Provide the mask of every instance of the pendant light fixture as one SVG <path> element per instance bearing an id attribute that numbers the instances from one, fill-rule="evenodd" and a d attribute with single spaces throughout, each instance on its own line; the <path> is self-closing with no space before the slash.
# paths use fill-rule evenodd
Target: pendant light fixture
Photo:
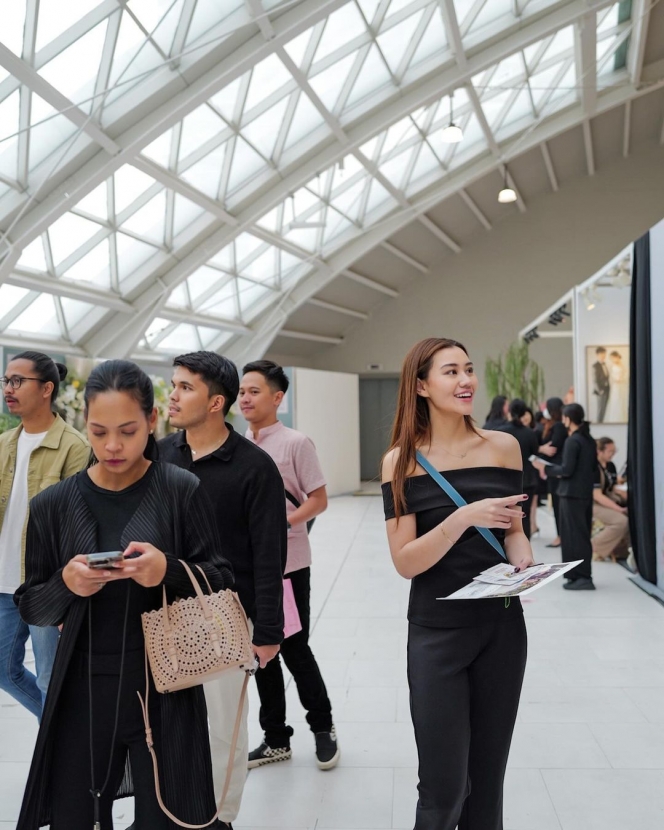
<path id="1" fill-rule="evenodd" d="M 463 139 L 463 132 L 461 128 L 454 123 L 453 116 L 453 102 L 454 92 L 450 96 L 450 121 L 447 127 L 444 128 L 441 135 L 441 139 L 444 143 L 455 144 L 460 143 Z"/>
<path id="2" fill-rule="evenodd" d="M 515 191 L 508 183 L 508 173 L 507 164 L 504 167 L 504 185 L 498 195 L 498 201 L 502 204 L 509 204 L 517 201 L 517 195 Z"/>

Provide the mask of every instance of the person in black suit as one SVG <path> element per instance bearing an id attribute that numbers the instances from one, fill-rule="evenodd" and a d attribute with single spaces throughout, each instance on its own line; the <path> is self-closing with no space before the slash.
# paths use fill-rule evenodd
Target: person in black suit
<path id="1" fill-rule="evenodd" d="M 562 560 L 566 562 L 582 559 L 581 564 L 567 572 L 564 588 L 571 590 L 595 590 L 591 571 L 592 549 L 591 538 L 594 484 L 597 476 L 597 455 L 596 444 L 590 433 L 589 424 L 585 419 L 585 412 L 581 405 L 574 403 L 563 407 L 563 422 L 569 433 L 569 437 L 564 446 L 562 465 L 544 465 L 541 461 L 535 463 L 548 479 L 555 478 L 559 480 L 558 494 L 559 498 L 560 531 L 562 547 Z"/>
<path id="2" fill-rule="evenodd" d="M 597 359 L 593 366 L 594 381 L 593 382 L 593 394 L 598 396 L 598 406 L 597 423 L 603 423 L 605 419 L 607 407 L 611 391 L 609 370 L 606 364 L 606 357 L 607 353 L 605 347 L 597 347 L 596 352 Z"/>
<path id="3" fill-rule="evenodd" d="M 568 432 L 562 421 L 564 404 L 562 399 L 558 397 L 553 397 L 546 400 L 545 418 L 548 415 L 548 421 L 541 438 L 543 445 L 540 449 L 540 455 L 545 456 L 555 465 L 561 465 L 563 456 L 563 449 L 568 437 Z M 560 547 L 560 517 L 559 512 L 558 479 L 549 477 L 547 481 L 548 490 L 551 497 L 556 527 L 557 538 L 546 546 L 554 549 Z"/>
<path id="4" fill-rule="evenodd" d="M 502 395 L 498 395 L 493 398 L 490 409 L 482 429 L 491 430 L 500 430 L 508 424 L 507 415 L 509 411 L 509 405 L 508 398 Z"/>
<path id="5" fill-rule="evenodd" d="M 518 442 L 520 447 L 523 465 L 523 491 L 528 497 L 524 510 L 524 516 L 522 520 L 523 529 L 527 538 L 531 539 L 531 505 L 536 503 L 536 491 L 539 478 L 537 472 L 530 461 L 530 457 L 537 454 L 540 450 L 539 441 L 535 430 L 525 424 L 529 410 L 525 402 L 517 398 L 510 403 L 509 413 L 511 419 L 500 431 L 506 432 L 514 436 Z"/>

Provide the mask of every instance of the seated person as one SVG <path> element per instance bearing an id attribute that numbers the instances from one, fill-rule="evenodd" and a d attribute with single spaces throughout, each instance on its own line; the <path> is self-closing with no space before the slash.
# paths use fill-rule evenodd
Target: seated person
<path id="1" fill-rule="evenodd" d="M 597 440 L 598 454 L 597 476 L 593 496 L 593 518 L 604 526 L 592 539 L 594 561 L 610 559 L 614 560 L 628 558 L 630 539 L 627 507 L 623 498 L 614 491 L 618 478 L 616 468 L 611 459 L 615 456 L 616 446 L 611 438 L 604 437 Z"/>

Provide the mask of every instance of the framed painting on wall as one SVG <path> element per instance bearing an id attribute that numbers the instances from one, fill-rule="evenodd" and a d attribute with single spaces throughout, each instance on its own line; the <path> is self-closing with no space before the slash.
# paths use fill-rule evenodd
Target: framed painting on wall
<path id="1" fill-rule="evenodd" d="M 594 424 L 626 424 L 628 420 L 630 350 L 628 345 L 608 345 L 586 346 L 586 364 L 588 419 Z"/>

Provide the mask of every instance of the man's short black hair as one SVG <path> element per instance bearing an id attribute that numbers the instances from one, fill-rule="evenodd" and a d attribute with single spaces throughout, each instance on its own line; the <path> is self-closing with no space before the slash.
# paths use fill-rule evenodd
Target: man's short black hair
<path id="1" fill-rule="evenodd" d="M 225 398 L 224 411 L 225 416 L 237 399 L 239 388 L 239 378 L 237 368 L 234 363 L 224 356 L 208 351 L 198 351 L 176 357 L 173 362 L 174 367 L 180 366 L 201 377 L 208 387 L 210 396 L 221 395 Z"/>
<path id="2" fill-rule="evenodd" d="M 605 347 L 601 347 L 601 346 L 596 349 L 596 354 L 598 355 L 606 352 L 607 351 Z"/>
<path id="3" fill-rule="evenodd" d="M 264 360 L 260 360 L 251 362 L 245 365 L 242 373 L 257 372 L 264 376 L 268 384 L 273 391 L 280 391 L 286 393 L 289 387 L 289 380 L 282 367 L 272 361 Z"/>

